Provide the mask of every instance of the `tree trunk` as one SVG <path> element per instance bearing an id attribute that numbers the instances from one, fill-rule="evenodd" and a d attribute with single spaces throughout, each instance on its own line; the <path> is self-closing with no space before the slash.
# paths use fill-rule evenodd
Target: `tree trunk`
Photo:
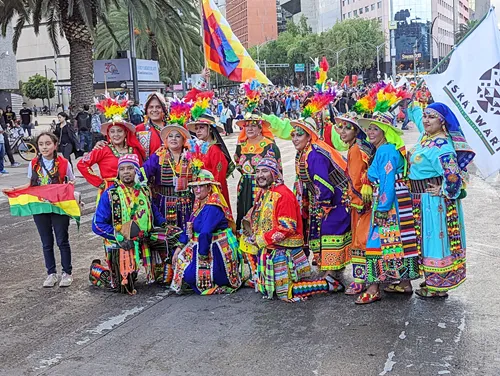
<path id="1" fill-rule="evenodd" d="M 151 46 L 151 60 L 158 61 L 159 61 L 159 57 L 158 46 L 156 36 L 154 33 L 150 32 L 149 35 L 149 39 Z"/>

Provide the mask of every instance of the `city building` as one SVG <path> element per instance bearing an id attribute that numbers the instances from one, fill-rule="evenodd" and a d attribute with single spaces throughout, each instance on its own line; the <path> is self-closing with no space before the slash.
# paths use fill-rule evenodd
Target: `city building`
<path id="1" fill-rule="evenodd" d="M 59 56 L 55 53 L 48 34 L 46 24 L 42 23 L 39 31 L 39 35 L 36 35 L 32 26 L 28 25 L 24 27 L 19 40 L 16 54 L 18 79 L 23 82 L 27 82 L 32 75 L 39 74 L 53 80 L 56 86 L 56 93 L 55 97 L 50 99 L 51 105 L 55 107 L 57 103 L 63 104 L 65 108 L 70 104 L 70 65 L 69 61 L 70 51 L 69 45 L 66 39 L 59 36 Z M 32 100 L 31 103 L 41 107 L 42 100 Z"/>
<path id="2" fill-rule="evenodd" d="M 318 23 L 317 21 L 318 32 L 322 32 L 332 28 L 334 24 L 342 19 L 341 14 L 341 1 L 323 0 L 318 0 Z"/>
<path id="3" fill-rule="evenodd" d="M 245 48 L 261 44 L 267 41 L 276 39 L 278 34 L 277 11 L 276 0 L 226 0 L 226 18 L 236 36 L 237 36 Z"/>
<path id="4" fill-rule="evenodd" d="M 318 27 L 319 15 L 319 4 L 320 0 L 280 0 L 282 8 L 291 14 L 293 22 L 298 23 L 300 19 L 304 16 L 307 18 L 307 22 L 313 33 L 316 33 L 320 31 Z M 332 2 L 331 0 L 324 0 L 325 2 L 329 1 Z"/>
<path id="5" fill-rule="evenodd" d="M 418 72 L 425 73 L 450 52 L 454 44 L 454 36 L 460 25 L 466 23 L 469 19 L 469 2 L 465 0 L 392 0 L 392 12 L 394 21 L 391 25 L 391 0 L 342 0 L 342 19 L 354 18 L 358 17 L 372 19 L 378 19 L 382 24 L 387 43 L 384 60 L 384 71 L 390 74 L 391 68 L 389 44 L 390 40 L 390 24 L 394 30 L 397 73 L 413 72 L 415 64 Z"/>
<path id="6" fill-rule="evenodd" d="M 226 0 L 214 0 L 214 1 L 224 18 L 226 18 Z"/>
<path id="7" fill-rule="evenodd" d="M 489 10 L 491 6 L 491 1 L 489 0 L 469 0 L 470 15 L 470 19 L 473 20 L 480 20 Z"/>
<path id="8" fill-rule="evenodd" d="M 10 91 L 19 89 L 19 83 L 16 68 L 16 57 L 13 51 L 12 46 L 13 29 L 12 25 L 8 25 L 6 31 L 6 36 L 4 37 L 0 36 L 0 108 L 5 109 L 8 105 L 13 107 L 14 111 L 18 111 L 21 106 L 22 100 L 20 96 L 11 93 Z"/>

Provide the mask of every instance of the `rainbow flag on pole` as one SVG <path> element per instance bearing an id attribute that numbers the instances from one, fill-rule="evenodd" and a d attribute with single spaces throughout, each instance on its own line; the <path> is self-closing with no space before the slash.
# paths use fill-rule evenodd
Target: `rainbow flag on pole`
<path id="1" fill-rule="evenodd" d="M 272 84 L 270 80 L 266 77 L 248 53 L 239 40 L 234 34 L 230 26 L 219 10 L 214 0 L 202 0 L 203 24 L 203 31 L 205 58 L 210 69 L 223 75 L 231 80 L 239 82 L 255 79 L 262 84 Z"/>
<path id="2" fill-rule="evenodd" d="M 53 184 L 55 185 L 34 186 L 12 192 L 6 193 L 9 201 L 11 214 L 13 216 L 30 216 L 35 214 L 54 213 L 62 215 L 66 215 L 76 220 L 78 225 L 80 221 L 80 208 L 75 198 L 74 191 L 74 186 L 71 184 Z"/>

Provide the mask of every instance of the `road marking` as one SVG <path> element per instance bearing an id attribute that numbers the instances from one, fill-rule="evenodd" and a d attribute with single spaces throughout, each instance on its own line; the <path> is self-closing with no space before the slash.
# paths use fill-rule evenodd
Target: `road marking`
<path id="1" fill-rule="evenodd" d="M 98 325 L 96 328 L 87 330 L 87 333 L 92 334 L 103 334 L 104 331 L 108 331 L 121 324 L 126 321 L 127 317 L 132 316 L 140 312 L 146 308 L 144 307 L 135 307 L 128 310 L 123 310 L 122 314 L 112 317 Z"/>
<path id="2" fill-rule="evenodd" d="M 388 357 L 386 361 L 384 366 L 384 370 L 380 373 L 379 372 L 379 376 L 383 376 L 387 374 L 389 372 L 391 372 L 393 367 L 393 366 L 397 363 L 392 360 L 395 356 L 395 352 L 393 351 L 389 353 L 388 352 Z"/>

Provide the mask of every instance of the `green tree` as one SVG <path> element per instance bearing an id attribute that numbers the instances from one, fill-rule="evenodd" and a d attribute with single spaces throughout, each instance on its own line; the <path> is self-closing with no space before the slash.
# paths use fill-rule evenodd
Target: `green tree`
<path id="1" fill-rule="evenodd" d="M 170 21 L 177 16 L 170 14 L 168 9 L 164 12 L 163 17 L 154 19 L 135 17 L 135 30 L 136 52 L 138 58 L 156 60 L 160 62 L 160 79 L 167 83 L 177 82 L 180 78 L 180 66 L 179 47 L 183 48 L 186 61 L 187 72 L 199 72 L 202 67 L 203 58 L 201 48 L 200 19 L 195 4 L 187 2 L 183 16 L 183 22 L 180 24 Z M 128 17 L 128 10 L 124 5 L 124 0 L 119 0 L 118 6 L 111 9 L 107 14 L 106 22 L 99 22 L 97 29 L 97 35 L 94 52 L 96 59 L 108 59 L 116 57 L 117 51 L 129 49 L 129 35 L 128 24 L 122 21 Z"/>
<path id="2" fill-rule="evenodd" d="M 480 20 L 470 20 L 464 24 L 460 24 L 459 29 L 455 34 L 455 44 L 459 43 L 467 34 L 468 33 L 476 26 L 479 21 Z"/>
<path id="3" fill-rule="evenodd" d="M 23 95 L 31 99 L 46 99 L 53 98 L 55 94 L 55 87 L 52 79 L 48 79 L 43 76 L 39 74 L 34 74 L 36 75 L 30 77 L 27 82 L 23 83 L 22 87 L 22 91 Z"/>
<path id="4" fill-rule="evenodd" d="M 59 55 L 58 39 L 61 35 L 67 39 L 70 47 L 70 59 L 71 91 L 72 95 L 71 103 L 74 107 L 93 102 L 94 93 L 93 86 L 93 48 L 97 25 L 99 19 L 106 23 L 106 15 L 117 2 L 113 0 L 0 0 L 0 22 L 3 36 L 6 36 L 7 26 L 12 20 L 16 22 L 14 30 L 13 47 L 15 51 L 24 26 L 32 25 L 37 36 L 41 25 L 47 24 L 48 37 Z M 191 9 L 191 2 L 183 0 L 122 0 L 123 8 L 131 10 L 137 19 L 154 19 L 161 18 L 168 12 L 169 17 L 168 21 L 174 26 L 183 24 L 183 15 L 188 14 Z M 127 23 L 126 17 L 122 23 Z"/>

